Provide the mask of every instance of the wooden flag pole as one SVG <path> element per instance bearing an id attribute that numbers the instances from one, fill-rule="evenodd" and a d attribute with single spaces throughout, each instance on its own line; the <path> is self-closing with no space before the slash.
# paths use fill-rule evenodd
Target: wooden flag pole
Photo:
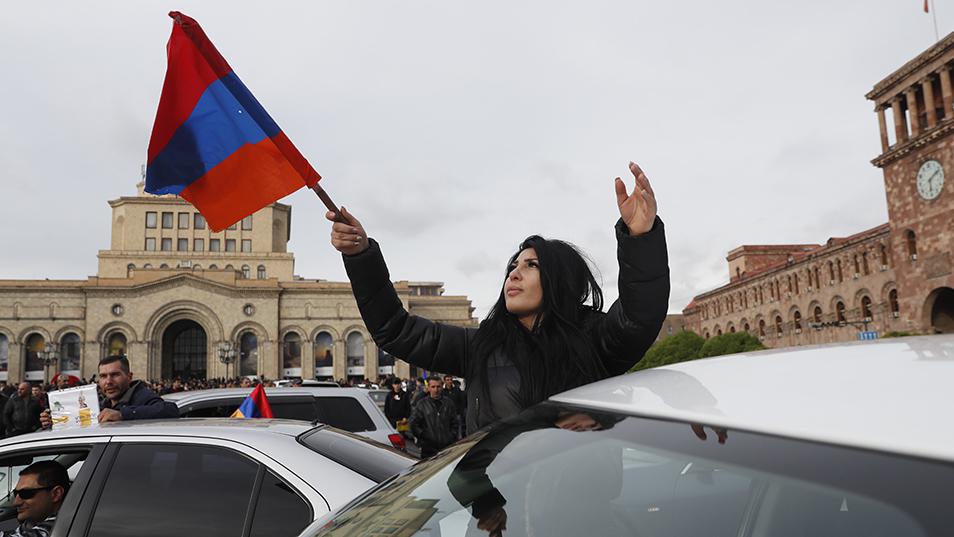
<path id="1" fill-rule="evenodd" d="M 325 190 L 317 182 L 312 189 L 321 200 L 327 208 L 335 214 L 335 221 L 345 223 L 348 221 L 346 220 Z"/>

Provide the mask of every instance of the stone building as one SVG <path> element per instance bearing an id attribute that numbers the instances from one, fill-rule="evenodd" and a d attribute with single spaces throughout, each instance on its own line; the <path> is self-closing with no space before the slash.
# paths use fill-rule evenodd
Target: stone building
<path id="1" fill-rule="evenodd" d="M 411 373 L 409 365 L 379 350 L 363 325 L 348 283 L 301 278 L 294 275 L 294 255 L 286 250 L 291 231 L 291 207 L 276 202 L 222 232 L 212 233 L 199 213 L 180 197 L 146 195 L 140 182 L 138 195 L 112 200 L 111 249 L 99 251 L 97 275 L 83 280 L 0 280 L 0 380 L 43 380 L 60 371 L 88 378 L 95 373 L 98 360 L 110 354 L 126 354 L 138 378 L 261 376 L 269 378 L 298 377 L 309 379 L 373 378 L 392 373 L 405 377 Z M 409 312 L 434 320 L 464 326 L 476 326 L 470 301 L 465 296 L 444 296 L 442 282 L 399 282 L 394 285 Z M 42 358 L 47 347 L 56 350 L 56 358 L 45 368 Z"/>
<path id="2" fill-rule="evenodd" d="M 745 245 L 728 252 L 730 283 L 697 296 L 684 310 L 687 326 L 705 337 L 743 330 L 759 336 L 766 345 L 775 347 L 856 339 L 858 331 L 931 333 L 954 332 L 954 278 L 951 258 L 954 247 L 954 184 L 944 176 L 954 170 L 954 96 L 951 77 L 954 66 L 954 34 L 948 36 L 875 85 L 866 97 L 874 102 L 880 128 L 881 154 L 871 162 L 883 170 L 889 222 L 845 238 L 831 238 L 824 244 L 774 245 Z M 810 322 L 827 324 L 823 329 L 810 328 Z"/>

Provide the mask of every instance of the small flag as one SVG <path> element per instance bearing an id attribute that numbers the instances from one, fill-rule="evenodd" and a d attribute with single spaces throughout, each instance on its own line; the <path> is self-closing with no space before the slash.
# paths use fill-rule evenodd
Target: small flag
<path id="1" fill-rule="evenodd" d="M 259 384 L 243 402 L 240 406 L 230 417 L 233 418 L 274 418 L 263 385 Z"/>
<path id="2" fill-rule="evenodd" d="M 204 217 L 213 231 L 220 231 L 260 209 L 305 186 L 314 188 L 320 177 L 236 75 L 194 19 L 175 11 L 169 13 L 175 23 L 167 46 L 168 66 L 148 150 L 145 191 L 154 194 L 176 194 L 192 203 Z"/>
<path id="3" fill-rule="evenodd" d="M 924 2 L 923 9 L 925 13 L 929 13 L 929 0 L 924 0 Z"/>

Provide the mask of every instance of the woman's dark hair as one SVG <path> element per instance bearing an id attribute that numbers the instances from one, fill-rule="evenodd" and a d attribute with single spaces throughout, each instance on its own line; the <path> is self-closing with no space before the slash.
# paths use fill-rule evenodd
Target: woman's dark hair
<path id="1" fill-rule="evenodd" d="M 519 371 L 521 384 L 519 396 L 524 407 L 537 403 L 556 393 L 607 377 L 608 373 L 599 360 L 593 344 L 584 335 L 583 327 L 593 314 L 602 310 L 603 300 L 602 291 L 583 254 L 572 244 L 535 235 L 524 240 L 508 263 L 507 275 L 521 252 L 530 248 L 535 250 L 539 265 L 542 299 L 539 314 L 532 329 L 528 331 L 506 307 L 504 289 L 506 277 L 499 296 L 475 335 L 475 358 L 472 371 L 481 377 L 484 400 L 490 402 L 491 412 L 495 414 L 489 395 L 488 367 L 498 352 L 510 359 Z"/>

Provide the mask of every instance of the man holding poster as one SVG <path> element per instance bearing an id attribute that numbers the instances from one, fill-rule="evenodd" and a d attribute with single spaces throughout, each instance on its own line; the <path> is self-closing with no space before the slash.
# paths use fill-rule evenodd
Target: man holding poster
<path id="1" fill-rule="evenodd" d="M 101 396 L 98 422 L 151 419 L 179 418 L 179 411 L 175 404 L 164 400 L 140 380 L 133 380 L 133 374 L 130 369 L 129 362 L 125 356 L 109 356 L 99 361 L 98 382 Z M 53 424 L 48 410 L 41 415 L 42 428 L 48 428 Z"/>

